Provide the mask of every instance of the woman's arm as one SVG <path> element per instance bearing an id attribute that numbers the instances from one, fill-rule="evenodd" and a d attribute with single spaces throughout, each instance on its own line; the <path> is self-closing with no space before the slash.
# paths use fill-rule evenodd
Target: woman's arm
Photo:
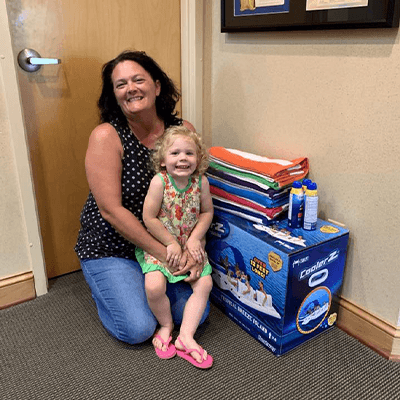
<path id="1" fill-rule="evenodd" d="M 196 132 L 196 130 L 194 126 L 189 122 L 185 120 L 183 120 L 183 124 L 182 122 L 183 126 L 184 126 L 193 132 Z"/>
<path id="2" fill-rule="evenodd" d="M 116 131 L 110 124 L 104 123 L 95 128 L 91 134 L 85 160 L 86 173 L 89 187 L 95 199 L 102 217 L 113 226 L 115 230 L 125 238 L 163 262 L 165 262 L 166 256 L 166 249 L 163 245 L 150 235 L 137 218 L 127 209 L 122 204 L 122 193 L 121 182 L 123 150 L 120 140 Z"/>

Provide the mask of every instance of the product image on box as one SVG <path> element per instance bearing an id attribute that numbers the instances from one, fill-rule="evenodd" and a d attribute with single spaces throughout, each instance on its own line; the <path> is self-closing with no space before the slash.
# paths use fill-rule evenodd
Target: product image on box
<path id="1" fill-rule="evenodd" d="M 267 225 L 242 218 L 216 210 L 211 227 L 207 234 L 207 253 L 213 269 L 212 275 L 214 283 L 210 299 L 231 319 L 276 355 L 280 355 L 332 327 L 336 323 L 338 306 L 337 299 L 342 285 L 349 231 L 344 228 L 319 219 L 313 231 L 289 227 L 286 218 Z"/>
<path id="2" fill-rule="evenodd" d="M 214 268 L 212 276 L 214 281 L 220 289 L 230 291 L 231 294 L 245 305 L 259 312 L 267 314 L 277 318 L 282 318 L 273 306 L 272 301 L 272 296 L 266 293 L 263 286 L 263 282 L 259 281 L 257 288 L 253 288 L 250 283 L 250 276 L 240 269 L 239 264 L 235 264 L 235 273 L 230 268 L 230 264 L 227 255 L 224 259 L 220 259 L 220 265 L 225 268 L 224 273 L 217 268 Z"/>
<path id="3" fill-rule="evenodd" d="M 330 308 L 331 302 L 331 294 L 328 288 L 323 287 L 314 290 L 307 296 L 299 310 L 296 321 L 298 330 L 302 333 L 310 333 L 316 329 L 322 322 L 325 318 Z"/>

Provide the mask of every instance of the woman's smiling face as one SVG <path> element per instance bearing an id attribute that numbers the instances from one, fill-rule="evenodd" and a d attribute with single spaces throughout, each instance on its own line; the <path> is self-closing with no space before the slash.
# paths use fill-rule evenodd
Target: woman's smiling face
<path id="1" fill-rule="evenodd" d="M 115 97 L 124 115 L 128 117 L 136 114 L 141 111 L 152 110 L 156 111 L 155 104 L 156 97 L 160 94 L 161 88 L 159 81 L 154 82 L 150 74 L 139 64 L 133 61 L 128 60 L 122 62 L 115 66 L 111 76 Z"/>

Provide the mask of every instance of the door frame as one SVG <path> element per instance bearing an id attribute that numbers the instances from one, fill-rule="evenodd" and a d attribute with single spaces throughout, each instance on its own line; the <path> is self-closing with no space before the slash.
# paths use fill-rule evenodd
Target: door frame
<path id="1" fill-rule="evenodd" d="M 48 285 L 38 216 L 27 143 L 25 126 L 17 76 L 17 64 L 13 54 L 10 30 L 5 0 L 0 0 L 0 36 L 3 42 L 0 51 L 0 66 L 2 73 L 5 92 L 6 116 L 8 120 L 16 165 L 22 205 L 26 228 L 28 241 L 27 245 L 30 251 L 31 265 L 26 267 L 33 272 L 36 293 L 37 297 L 46 294 Z M 203 88 L 202 84 L 203 44 L 203 0 L 181 0 L 181 81 L 182 103 L 182 117 L 192 122 L 198 131 L 202 131 Z"/>
<path id="2" fill-rule="evenodd" d="M 181 82 L 182 104 L 182 117 L 192 123 L 198 132 L 203 132 L 203 121 L 202 117 L 203 109 L 203 37 L 204 33 L 203 22 L 203 17 L 204 7 L 203 0 L 181 0 Z"/>

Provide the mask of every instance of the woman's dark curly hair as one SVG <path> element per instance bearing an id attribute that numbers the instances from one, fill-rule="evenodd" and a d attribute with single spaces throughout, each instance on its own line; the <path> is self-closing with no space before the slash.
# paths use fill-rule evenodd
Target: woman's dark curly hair
<path id="1" fill-rule="evenodd" d="M 175 109 L 176 104 L 180 97 L 180 93 L 173 82 L 155 61 L 143 51 L 136 51 L 126 50 L 110 61 L 105 64 L 102 69 L 102 91 L 98 103 L 101 122 L 109 122 L 114 119 L 124 120 L 126 118 L 122 112 L 115 98 L 111 76 L 114 69 L 118 64 L 124 61 L 133 61 L 142 66 L 150 75 L 154 82 L 159 81 L 161 85 L 160 95 L 156 97 L 156 109 L 158 117 L 164 121 L 166 127 L 173 125 L 180 125 L 182 120 L 177 117 L 178 112 Z"/>

